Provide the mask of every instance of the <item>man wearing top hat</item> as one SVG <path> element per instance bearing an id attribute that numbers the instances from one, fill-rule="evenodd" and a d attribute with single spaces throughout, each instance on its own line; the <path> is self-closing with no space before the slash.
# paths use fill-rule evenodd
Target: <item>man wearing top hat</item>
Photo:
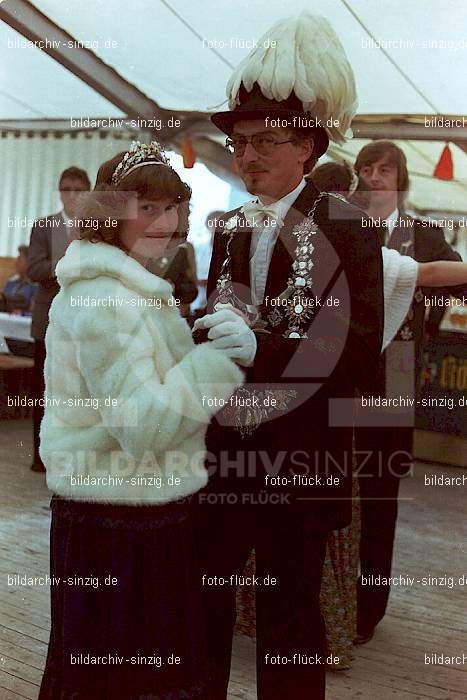
<path id="1" fill-rule="evenodd" d="M 342 142 L 356 108 L 354 78 L 341 44 L 325 19 L 308 14 L 276 23 L 235 71 L 227 87 L 229 110 L 212 115 L 212 120 L 225 134 L 241 178 L 254 200 L 224 215 L 216 231 L 207 291 L 209 314 L 196 322 L 194 331 L 204 331 L 216 346 L 229 348 L 231 357 L 245 368 L 245 384 L 225 405 L 208 429 L 207 441 L 210 482 L 198 497 L 202 589 L 205 605 L 211 678 L 211 700 L 227 698 L 235 608 L 235 585 L 252 548 L 256 553 L 257 694 L 262 700 L 325 697 L 325 632 L 318 602 L 328 531 L 346 526 L 351 519 L 352 418 L 354 390 L 375 373 L 382 344 L 383 300 L 381 250 L 374 232 L 361 226 L 361 212 L 335 196 L 319 193 L 304 176 L 327 149 L 330 137 Z"/>

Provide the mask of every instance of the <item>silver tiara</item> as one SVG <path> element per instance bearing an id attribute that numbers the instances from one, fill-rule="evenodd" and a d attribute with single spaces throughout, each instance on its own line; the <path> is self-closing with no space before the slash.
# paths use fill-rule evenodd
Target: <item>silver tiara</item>
<path id="1" fill-rule="evenodd" d="M 116 185 L 132 171 L 137 168 L 147 165 L 165 165 L 170 167 L 170 163 L 162 147 L 157 141 L 153 140 L 149 144 L 145 144 L 138 141 L 133 141 L 131 146 L 115 169 L 111 179 L 112 184 Z"/>

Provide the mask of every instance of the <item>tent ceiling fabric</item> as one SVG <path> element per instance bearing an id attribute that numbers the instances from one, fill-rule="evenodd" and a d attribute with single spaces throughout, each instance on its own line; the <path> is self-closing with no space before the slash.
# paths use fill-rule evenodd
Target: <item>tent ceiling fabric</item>
<path id="1" fill-rule="evenodd" d="M 467 95 L 455 77 L 465 75 L 467 4 L 464 0 L 413 0 L 409 3 L 404 0 L 313 0 L 293 0 L 285 7 L 282 0 L 197 0 L 134 0 L 130 3 L 114 0 L 98 4 L 93 0 L 35 0 L 33 5 L 164 109 L 211 111 L 225 100 L 225 85 L 233 67 L 248 53 L 251 43 L 279 19 L 306 9 L 327 16 L 340 38 L 356 75 L 359 99 L 359 115 L 467 114 Z M 0 119 L 68 119 L 72 117 L 124 117 L 118 109 L 43 52 L 33 47 L 4 50 L 1 69 Z M 430 178 L 444 145 L 442 141 L 401 141 L 412 175 L 414 204 L 422 207 L 464 210 L 467 179 L 467 155 L 452 144 L 456 182 L 443 182 Z M 331 154 L 341 153 L 350 161 L 366 141 L 355 139 L 340 149 L 333 147 Z M 25 42 L 24 37 L 0 22 L 0 43 L 8 48 L 8 41 Z M 400 70 L 374 44 L 372 37 L 385 43 L 386 51 Z"/>
<path id="2" fill-rule="evenodd" d="M 0 65 L 0 111 L 1 119 L 17 119 L 75 117 L 104 114 L 113 117 L 122 116 L 122 112 L 44 52 L 34 47 L 28 48 L 14 48 L 24 45 L 24 37 L 4 23 L 0 21 L 0 45 L 2 49 L 2 61 Z"/>
<path id="3" fill-rule="evenodd" d="M 282 0 L 218 0 L 212 3 L 203 3 L 207 11 L 200 11 L 200 3 L 189 0 L 134 0 L 130 3 L 113 0 L 98 4 L 93 0 L 35 0 L 35 6 L 79 41 L 86 42 L 97 55 L 164 108 L 207 111 L 225 98 L 224 87 L 232 69 L 249 51 L 244 42 L 256 40 L 275 20 L 311 7 L 309 0 L 292 1 L 285 9 Z M 377 39 L 386 41 L 411 42 L 388 50 L 391 56 L 440 113 L 462 114 L 467 112 L 467 95 L 455 80 L 446 81 L 446 76 L 463 75 L 465 70 L 467 4 L 462 0 L 410 0 L 375 1 L 353 0 L 350 7 Z M 435 113 L 429 105 L 400 74 L 381 51 L 368 45 L 369 36 L 341 0 L 314 0 L 311 10 L 329 18 L 343 44 L 356 74 L 361 113 Z M 44 64 L 28 73 L 27 85 L 30 105 L 40 104 L 44 80 L 33 81 L 38 70 L 54 86 L 59 76 L 51 61 L 34 48 L 7 52 L 4 71 L 13 75 L 19 71 L 8 71 L 21 53 L 31 53 L 36 61 L 42 60 Z M 73 90 L 62 93 L 59 101 L 55 90 L 49 97 L 53 116 L 67 117 L 76 115 L 77 102 Z M 423 48 L 429 42 L 453 42 L 453 49 Z M 95 112 L 96 105 L 88 95 L 90 117 L 107 114 L 108 110 Z M 16 85 L 15 95 L 20 99 L 25 86 Z M 22 112 L 15 115 L 18 119 L 33 115 Z"/>

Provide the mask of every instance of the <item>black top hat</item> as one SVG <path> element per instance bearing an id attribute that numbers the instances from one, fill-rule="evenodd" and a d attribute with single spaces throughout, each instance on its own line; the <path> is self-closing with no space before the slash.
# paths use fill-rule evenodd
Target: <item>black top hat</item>
<path id="1" fill-rule="evenodd" d="M 255 83 L 251 92 L 247 91 L 242 82 L 238 96 L 240 103 L 232 110 L 211 114 L 211 121 L 222 131 L 228 135 L 232 134 L 234 125 L 237 121 L 259 119 L 267 117 L 287 121 L 287 126 L 311 136 L 314 140 L 314 154 L 318 157 L 325 153 L 329 144 L 329 140 L 326 130 L 321 126 L 316 124 L 317 120 L 309 113 L 304 112 L 301 100 L 292 92 L 288 98 L 279 102 L 275 100 L 266 98 L 261 91 L 259 85 Z"/>

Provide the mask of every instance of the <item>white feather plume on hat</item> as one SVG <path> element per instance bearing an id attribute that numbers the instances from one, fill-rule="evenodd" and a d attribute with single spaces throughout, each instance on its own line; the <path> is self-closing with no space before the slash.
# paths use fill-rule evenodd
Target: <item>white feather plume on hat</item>
<path id="1" fill-rule="evenodd" d="M 324 17 L 305 12 L 296 17 L 280 20 L 258 40 L 257 45 L 237 67 L 227 83 L 226 93 L 231 111 L 239 102 L 238 95 L 242 82 L 249 93 L 256 82 L 265 97 L 279 102 L 288 98 L 292 92 L 302 101 L 303 111 L 320 120 L 332 140 L 343 143 L 349 135 L 350 125 L 358 106 L 354 74 L 348 61 L 343 47 L 329 22 Z M 338 121 L 338 126 L 331 126 L 325 122 L 331 118 Z"/>

